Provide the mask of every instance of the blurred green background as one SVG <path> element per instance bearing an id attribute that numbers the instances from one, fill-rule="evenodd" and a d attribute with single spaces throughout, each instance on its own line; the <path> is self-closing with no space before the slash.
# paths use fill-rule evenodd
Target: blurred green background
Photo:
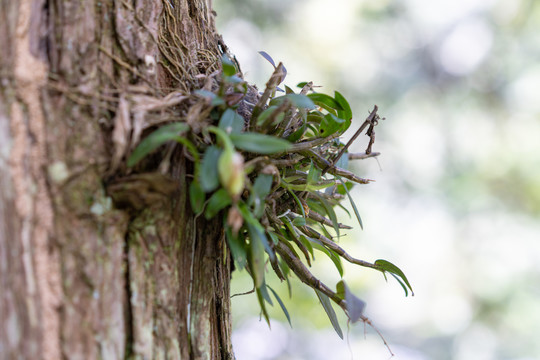
<path id="1" fill-rule="evenodd" d="M 386 120 L 379 123 L 374 150 L 383 153 L 379 158 L 354 162 L 352 170 L 360 176 L 377 180 L 369 185 L 355 186 L 354 195 L 364 222 L 364 232 L 344 213 L 343 221 L 356 226 L 340 242 L 354 256 L 370 261 L 383 258 L 400 266 L 414 286 L 415 297 L 405 297 L 402 289 L 391 277 L 387 284 L 380 273 L 346 265 L 345 278 L 355 293 L 367 302 L 366 314 L 381 331 L 398 359 L 475 360 L 501 359 L 524 360 L 540 359 L 540 1 L 534 0 L 215 0 L 219 30 L 239 61 L 247 80 L 262 88 L 273 69 L 257 52 L 262 49 L 289 69 L 285 83 L 292 87 L 301 81 L 312 81 L 328 94 L 338 89 L 352 104 L 356 122 L 344 138 L 350 137 L 376 103 Z M 293 289 L 293 299 L 288 298 L 286 285 L 275 281 L 271 284 L 280 294 L 292 316 L 292 330 L 277 305 L 273 310 L 272 331 L 259 317 L 255 294 L 233 297 L 234 334 L 233 339 L 238 360 L 288 359 L 389 359 L 389 353 L 374 330 L 361 324 L 351 325 L 347 340 L 342 341 L 333 331 L 313 291 L 298 283 Z M 321 256 L 312 271 L 332 287 L 340 278 L 332 264 Z M 232 293 L 249 291 L 253 285 L 245 273 L 234 272 Z M 362 135 L 351 151 L 360 152 L 366 148 L 367 138 Z M 347 328 L 345 316 L 340 317 L 343 328 Z"/>

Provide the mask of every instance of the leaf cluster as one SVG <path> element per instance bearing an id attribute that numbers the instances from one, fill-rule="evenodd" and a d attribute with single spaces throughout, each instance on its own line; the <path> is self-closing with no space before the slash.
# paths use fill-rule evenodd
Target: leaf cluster
<path id="1" fill-rule="evenodd" d="M 222 217 L 227 241 L 236 269 L 246 269 L 252 278 L 263 317 L 269 322 L 267 305 L 273 305 L 273 297 L 290 320 L 290 316 L 283 302 L 275 291 L 266 284 L 267 273 L 272 270 L 279 279 L 288 283 L 291 276 L 295 276 L 314 290 L 337 333 L 343 335 L 331 303 L 335 303 L 343 309 L 351 321 L 368 320 L 363 314 L 365 303 L 350 292 L 344 281 L 340 281 L 334 291 L 315 277 L 309 270 L 317 251 L 330 258 L 343 278 L 342 260 L 390 274 L 401 284 L 407 295 L 412 288 L 403 272 L 395 265 L 385 260 L 378 260 L 372 263 L 352 257 L 335 241 L 348 226 L 339 222 L 335 210 L 336 206 L 348 211 L 342 204 L 345 199 L 349 200 L 359 225 L 363 226 L 359 212 L 350 194 L 350 189 L 356 184 L 368 184 L 371 180 L 362 178 L 347 170 L 349 159 L 368 157 L 374 138 L 373 128 L 379 119 L 376 106 L 353 139 L 369 125 L 370 146 L 365 156 L 349 156 L 347 144 L 342 143 L 339 138 L 351 125 L 353 116 L 350 105 L 342 94 L 336 91 L 333 96 L 317 92 L 311 82 L 299 83 L 297 92 L 285 85 L 283 90 L 279 87 L 286 76 L 286 69 L 280 62 L 277 66 L 268 54 L 260 52 L 275 68 L 264 90 L 255 98 L 249 116 L 240 116 L 238 107 L 248 94 L 248 86 L 239 76 L 235 64 L 225 55 L 222 60 L 222 77 L 216 91 L 198 90 L 194 95 L 204 100 L 213 124 L 196 133 L 194 126 L 182 121 L 163 126 L 143 139 L 128 159 L 128 166 L 132 166 L 165 143 L 175 141 L 184 146 L 194 162 L 194 175 L 189 187 L 189 196 L 194 212 L 209 219 L 218 216 Z"/>

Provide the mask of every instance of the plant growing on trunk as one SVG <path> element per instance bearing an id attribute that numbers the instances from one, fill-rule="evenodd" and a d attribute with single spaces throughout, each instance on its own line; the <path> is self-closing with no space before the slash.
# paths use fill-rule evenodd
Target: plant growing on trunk
<path id="1" fill-rule="evenodd" d="M 290 321 L 290 316 L 283 302 L 265 280 L 265 273 L 272 269 L 280 280 L 289 282 L 289 276 L 295 276 L 314 290 L 338 335 L 343 335 L 330 301 L 341 307 L 353 323 L 361 320 L 373 326 L 363 312 L 366 303 L 352 294 L 343 280 L 338 283 L 335 291 L 316 278 L 309 270 L 315 251 L 322 252 L 333 261 L 339 273 L 343 277 L 342 260 L 364 267 L 371 268 L 393 276 L 403 288 L 406 295 L 413 290 L 404 273 L 394 264 L 381 259 L 372 263 L 351 256 L 334 241 L 340 236 L 340 230 L 352 228 L 339 222 L 333 208 L 339 206 L 346 210 L 341 203 L 345 198 L 349 200 L 361 228 L 362 220 L 349 191 L 354 184 L 369 184 L 371 180 L 362 178 L 347 170 L 349 159 L 366 158 L 379 155 L 371 150 L 375 137 L 374 129 L 380 119 L 376 105 L 347 145 L 338 139 L 351 125 L 353 116 L 350 106 L 346 99 L 337 91 L 332 96 L 315 91 L 312 82 L 299 83 L 299 93 L 285 85 L 285 92 L 278 87 L 286 77 L 285 67 L 280 63 L 276 66 L 272 58 L 265 52 L 260 52 L 274 67 L 274 71 L 261 94 L 239 77 L 238 69 L 226 54 L 222 58 L 222 73 L 209 90 L 197 90 L 191 95 L 205 100 L 199 111 L 210 123 L 203 128 L 192 128 L 187 121 L 174 122 L 151 133 L 140 143 L 128 159 L 128 166 L 134 166 L 161 145 L 173 141 L 184 147 L 187 153 L 191 155 L 194 169 L 189 187 L 190 202 L 195 213 L 208 219 L 219 216 L 222 220 L 228 246 L 237 270 L 247 270 L 252 279 L 262 313 L 268 324 L 267 304 L 273 305 L 271 293 Z M 348 147 L 365 130 L 370 140 L 364 154 L 349 154 Z"/>

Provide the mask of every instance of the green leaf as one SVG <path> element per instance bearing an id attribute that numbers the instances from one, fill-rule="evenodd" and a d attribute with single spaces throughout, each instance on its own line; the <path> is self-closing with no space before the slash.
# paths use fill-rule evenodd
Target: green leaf
<path id="1" fill-rule="evenodd" d="M 335 100 L 339 103 L 343 110 L 338 110 L 338 115 L 339 117 L 348 121 L 350 126 L 351 121 L 349 120 L 351 120 L 353 116 L 351 108 L 348 102 L 342 94 L 337 91 L 335 91 L 334 96 Z"/>
<path id="2" fill-rule="evenodd" d="M 304 217 L 298 216 L 299 217 L 295 217 L 292 221 L 292 224 L 296 226 L 305 226 L 306 222 L 306 219 Z"/>
<path id="3" fill-rule="evenodd" d="M 315 104 L 331 112 L 334 112 L 344 110 L 340 103 L 330 96 L 326 94 L 318 93 L 312 93 L 307 95 Z"/>
<path id="4" fill-rule="evenodd" d="M 289 190 L 300 191 L 304 191 L 313 192 L 324 189 L 328 187 L 332 186 L 336 183 L 335 182 L 334 180 L 324 180 L 317 183 L 311 184 L 290 184 L 284 181 L 282 181 L 280 185 L 285 188 Z"/>
<path id="5" fill-rule="evenodd" d="M 348 152 L 345 152 L 337 161 L 335 165 L 335 166 L 340 168 L 343 169 L 348 169 L 349 160 L 348 156 Z"/>
<path id="6" fill-rule="evenodd" d="M 337 132 L 345 132 L 343 128 L 345 124 L 345 121 L 330 113 L 325 115 L 319 127 L 319 134 L 323 137 L 329 136 Z"/>
<path id="7" fill-rule="evenodd" d="M 242 236 L 237 236 L 233 235 L 231 229 L 225 223 L 225 230 L 227 242 L 237 269 L 240 270 L 246 267 L 247 260 L 247 255 L 246 244 Z"/>
<path id="8" fill-rule="evenodd" d="M 408 295 L 407 287 L 410 290 L 413 297 L 414 295 L 413 290 L 408 280 L 403 272 L 395 265 L 383 259 L 379 259 L 374 262 L 378 269 L 384 273 L 386 271 L 392 274 L 404 289 L 406 296 Z M 406 286 L 401 282 L 399 278 L 404 282 Z"/>
<path id="9" fill-rule="evenodd" d="M 200 89 L 202 90 L 198 90 L 194 91 L 194 93 L 200 96 L 211 99 L 211 106 L 216 106 L 220 105 L 225 104 L 225 103 L 224 99 L 223 99 L 216 94 L 210 91 L 204 90 Z"/>
<path id="10" fill-rule="evenodd" d="M 246 204 L 242 202 L 238 202 L 238 208 L 243 218 L 247 225 L 250 238 L 252 243 L 260 243 L 273 261 L 274 257 L 275 259 L 275 254 L 269 243 L 267 238 L 265 234 L 265 229 L 250 211 L 250 210 Z"/>
<path id="11" fill-rule="evenodd" d="M 259 289 L 264 300 L 272 306 L 273 306 L 273 303 L 271 298 L 270 295 L 267 290 L 268 286 L 265 281 L 263 283 Z"/>
<path id="12" fill-rule="evenodd" d="M 179 122 L 166 125 L 161 127 L 150 134 L 140 142 L 128 159 L 127 166 L 131 167 L 135 165 L 146 156 L 153 151 L 165 143 L 172 140 L 179 140 L 181 134 L 187 131 L 190 128 L 187 124 Z"/>
<path id="13" fill-rule="evenodd" d="M 266 309 L 266 307 L 263 293 L 262 293 L 260 288 L 256 288 L 257 297 L 258 299 L 262 314 L 266 321 L 269 327 L 270 327 L 270 321 L 268 313 Z"/>
<path id="14" fill-rule="evenodd" d="M 294 94 L 289 94 L 273 98 L 268 105 L 275 105 L 279 106 L 283 101 L 287 100 L 291 102 L 295 106 L 298 108 L 313 109 L 316 107 L 314 103 L 307 95 L 296 94 L 292 93 Z"/>
<path id="15" fill-rule="evenodd" d="M 270 55 L 264 51 L 259 51 L 259 54 L 265 58 L 275 69 L 276 67 L 275 63 L 274 61 Z"/>
<path id="16" fill-rule="evenodd" d="M 346 195 L 346 193 L 347 191 L 352 189 L 354 185 L 354 183 L 350 181 L 344 181 L 341 177 L 340 180 L 340 184 L 337 185 L 336 192 L 341 195 Z"/>
<path id="17" fill-rule="evenodd" d="M 221 154 L 222 150 L 216 146 L 211 146 L 206 149 L 204 154 L 201 166 L 201 170 L 199 174 L 199 181 L 202 188 L 205 192 L 210 192 L 216 189 L 219 185 L 218 162 L 219 158 Z"/>
<path id="18" fill-rule="evenodd" d="M 235 146 L 238 148 L 249 152 L 263 154 L 272 154 L 286 151 L 291 148 L 292 144 L 286 140 L 276 137 L 268 135 L 251 132 L 246 132 L 239 134 L 231 134 L 230 138 Z"/>
<path id="19" fill-rule="evenodd" d="M 294 94 L 294 92 L 291 88 L 286 85 L 285 86 L 285 90 L 286 94 Z"/>
<path id="20" fill-rule="evenodd" d="M 266 196 L 269 194 L 273 181 L 273 176 L 268 174 L 260 174 L 255 180 L 249 201 L 249 205 L 253 207 L 253 213 L 256 218 L 260 219 L 264 213 Z"/>
<path id="21" fill-rule="evenodd" d="M 355 203 L 353 198 L 350 194 L 348 188 L 345 184 L 342 179 L 338 177 L 339 179 L 342 183 L 344 185 L 343 188 L 346 193 L 348 197 L 356 217 L 361 228 L 363 231 L 363 225 L 362 220 Z"/>
<path id="22" fill-rule="evenodd" d="M 274 261 L 275 257 L 276 256 L 274 251 L 271 247 L 263 227 L 261 226 L 255 226 L 248 223 L 247 226 L 250 237 L 253 241 L 257 241 L 261 243 L 272 261 Z"/>
<path id="23" fill-rule="evenodd" d="M 195 169 L 194 168 L 195 177 L 197 178 L 199 173 L 200 163 L 200 155 L 197 148 L 195 146 L 191 141 L 184 137 L 179 137 L 175 139 L 178 143 L 184 146 L 193 158 L 194 165 Z"/>
<path id="24" fill-rule="evenodd" d="M 287 140 L 293 143 L 294 143 L 301 139 L 305 132 L 307 127 L 306 124 L 304 124 L 297 129 L 297 130 L 287 137 Z"/>
<path id="25" fill-rule="evenodd" d="M 231 76 L 227 76 L 225 77 L 225 81 L 228 83 L 235 84 L 239 84 L 244 83 L 244 80 L 238 76 L 237 75 L 233 75 Z"/>
<path id="26" fill-rule="evenodd" d="M 201 213 L 204 207 L 204 204 L 206 196 L 205 192 L 197 181 L 192 181 L 189 187 L 189 194 L 191 206 L 195 214 L 197 214 Z"/>
<path id="27" fill-rule="evenodd" d="M 250 267 L 252 277 L 256 288 L 260 288 L 264 282 L 265 272 L 265 261 L 263 240 L 260 238 L 256 228 L 252 225 L 248 223 L 248 229 L 250 236 L 250 241 L 248 249 L 248 263 Z"/>
<path id="28" fill-rule="evenodd" d="M 296 85 L 298 88 L 303 88 L 306 84 L 307 86 L 308 82 L 301 82 Z"/>
<path id="29" fill-rule="evenodd" d="M 285 315 L 291 328 L 292 328 L 292 325 L 289 313 L 287 309 L 282 301 L 278 295 L 270 286 L 266 285 L 271 291 L 276 299 L 281 308 Z"/>
<path id="30" fill-rule="evenodd" d="M 274 245 L 278 243 L 279 242 L 279 238 L 278 237 L 274 232 L 270 231 L 267 232 L 267 233 L 271 239 Z"/>
<path id="31" fill-rule="evenodd" d="M 308 184 L 312 184 L 317 182 L 320 180 L 322 172 L 321 168 L 320 170 L 311 160 L 310 168 L 308 173 L 307 180 Z"/>
<path id="32" fill-rule="evenodd" d="M 278 107 L 279 106 L 270 106 L 262 112 L 257 118 L 257 125 L 259 126 L 263 124 L 274 112 Z M 273 121 L 272 125 L 276 125 L 282 121 L 284 117 L 284 113 L 281 113 L 277 115 Z"/>
<path id="33" fill-rule="evenodd" d="M 338 237 L 340 236 L 340 232 L 339 225 L 336 214 L 332 207 L 325 198 L 318 194 L 319 193 L 314 193 L 314 194 L 318 199 L 321 204 L 324 208 L 326 213 L 332 222 L 333 227 Z"/>
<path id="34" fill-rule="evenodd" d="M 345 282 L 342 279 L 337 285 L 338 293 L 344 292 L 344 298 L 346 302 L 347 314 L 352 323 L 356 322 L 364 317 L 363 313 L 366 305 L 364 301 L 355 296 L 349 289 Z"/>
<path id="35" fill-rule="evenodd" d="M 327 295 L 326 295 L 318 290 L 315 289 L 315 291 L 320 301 L 320 302 L 328 316 L 333 327 L 336 332 L 341 339 L 343 339 L 343 333 L 339 324 L 338 320 L 331 304 L 330 300 Z"/>
<path id="36" fill-rule="evenodd" d="M 306 218 L 306 216 L 305 212 L 304 207 L 300 201 L 299 199 L 294 192 L 294 191 L 289 190 L 289 192 L 294 199 L 297 205 L 300 210 L 303 217 Z"/>
<path id="37" fill-rule="evenodd" d="M 225 54 L 223 54 L 222 58 L 222 62 L 223 72 L 225 76 L 231 76 L 235 75 L 237 71 L 235 65 L 231 59 Z"/>
<path id="38" fill-rule="evenodd" d="M 311 256 L 314 260 L 314 253 L 312 244 L 305 235 L 301 235 L 299 238 L 299 240 L 305 247 L 311 255 Z M 293 223 L 294 225 L 294 220 Z"/>
<path id="39" fill-rule="evenodd" d="M 224 208 L 232 203 L 231 198 L 225 189 L 221 188 L 212 195 L 209 200 L 205 212 L 205 218 L 208 219 L 212 218 L 220 211 Z"/>
<path id="40" fill-rule="evenodd" d="M 343 277 L 344 273 L 343 266 L 341 262 L 341 257 L 336 254 L 333 250 L 327 248 L 321 243 L 317 240 L 312 238 L 308 238 L 312 243 L 313 248 L 320 251 L 324 253 L 331 259 L 335 266 L 341 277 Z"/>
<path id="41" fill-rule="evenodd" d="M 231 133 L 241 133 L 244 128 L 244 119 L 233 110 L 228 108 L 222 115 L 219 122 L 219 128 L 230 134 Z"/>

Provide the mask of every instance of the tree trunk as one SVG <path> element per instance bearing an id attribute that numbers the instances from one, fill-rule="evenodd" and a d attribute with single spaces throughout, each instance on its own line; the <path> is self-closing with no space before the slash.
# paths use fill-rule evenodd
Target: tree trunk
<path id="1" fill-rule="evenodd" d="M 191 164 L 181 149 L 175 148 L 154 157 L 134 172 L 125 167 L 124 159 L 147 129 L 173 119 L 170 115 L 185 116 L 195 127 L 198 103 L 182 103 L 195 88 L 207 86 L 219 66 L 220 50 L 209 0 L 85 0 L 0 0 L 0 255 L 0 359 L 119 359 L 124 358 L 159 359 L 232 359 L 229 292 L 230 260 L 219 220 L 208 221 L 192 214 L 187 193 Z"/>

